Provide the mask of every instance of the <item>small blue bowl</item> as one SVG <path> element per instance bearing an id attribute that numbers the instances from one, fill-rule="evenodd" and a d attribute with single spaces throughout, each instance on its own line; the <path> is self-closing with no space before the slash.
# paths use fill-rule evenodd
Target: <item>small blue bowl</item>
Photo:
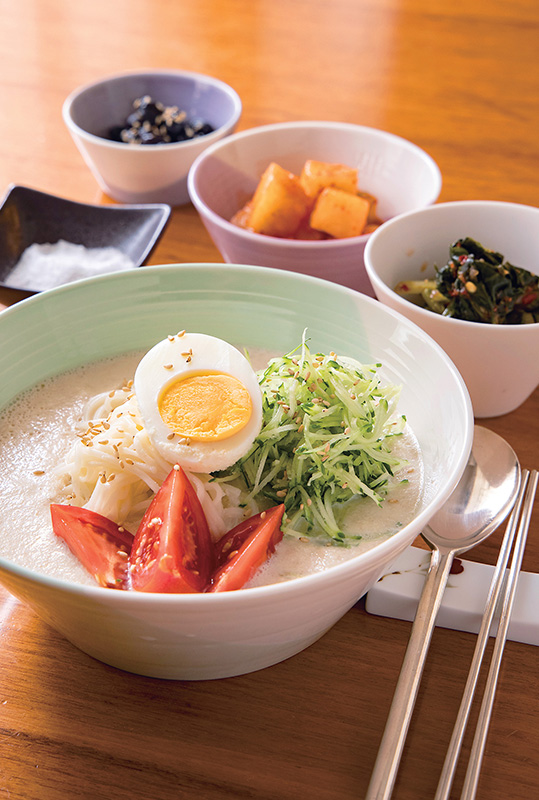
<path id="1" fill-rule="evenodd" d="M 76 89 L 66 100 L 63 107 L 64 121 L 77 147 L 103 191 L 116 200 L 129 203 L 165 203 L 176 205 L 188 203 L 187 176 L 192 162 L 206 147 L 233 132 L 241 115 L 242 105 L 238 94 L 227 84 L 210 76 L 178 70 L 152 70 L 114 75 Z M 175 106 L 191 120 L 202 120 L 213 128 L 213 132 L 180 142 L 153 144 L 129 144 L 108 139 L 111 128 L 122 126 L 133 109 L 133 101 L 146 95 L 168 107 Z"/>

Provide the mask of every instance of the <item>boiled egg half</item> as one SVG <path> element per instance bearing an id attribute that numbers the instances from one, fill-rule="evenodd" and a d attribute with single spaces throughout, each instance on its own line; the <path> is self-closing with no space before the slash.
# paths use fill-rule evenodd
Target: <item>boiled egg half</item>
<path id="1" fill-rule="evenodd" d="M 236 348 L 221 339 L 206 334 L 181 332 L 158 343 L 142 358 L 135 372 L 134 389 L 144 426 L 154 447 L 168 462 L 179 464 L 189 471 L 209 473 L 227 468 L 248 452 L 262 425 L 262 397 L 256 374 L 243 354 Z"/>

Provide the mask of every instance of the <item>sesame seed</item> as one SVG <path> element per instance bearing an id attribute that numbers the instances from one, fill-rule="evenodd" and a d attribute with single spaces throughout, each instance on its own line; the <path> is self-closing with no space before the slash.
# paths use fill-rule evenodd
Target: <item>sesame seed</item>
<path id="1" fill-rule="evenodd" d="M 180 338 L 184 336 L 186 332 L 187 331 L 183 330 L 179 332 L 178 332 L 177 336 Z"/>
<path id="2" fill-rule="evenodd" d="M 276 492 L 276 495 L 279 497 L 285 497 L 286 495 L 286 490 L 280 490 Z"/>
<path id="3" fill-rule="evenodd" d="M 168 370 L 171 370 L 173 368 L 173 364 L 167 364 L 163 366 L 165 367 L 164 368 Z"/>
<path id="4" fill-rule="evenodd" d="M 175 433 L 173 432 L 167 435 L 167 439 L 170 440 L 174 439 L 175 435 Z"/>
<path id="5" fill-rule="evenodd" d="M 44 470 L 34 470 L 33 474 L 37 476 L 43 475 L 45 474 Z"/>

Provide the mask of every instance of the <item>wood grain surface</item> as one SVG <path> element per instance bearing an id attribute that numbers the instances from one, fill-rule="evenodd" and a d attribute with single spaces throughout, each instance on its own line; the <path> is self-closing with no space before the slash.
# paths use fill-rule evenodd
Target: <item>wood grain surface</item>
<path id="1" fill-rule="evenodd" d="M 0 0 L 0 109 L 0 192 L 14 182 L 84 202 L 107 203 L 71 140 L 60 116 L 63 99 L 78 85 L 118 71 L 143 68 L 179 68 L 211 74 L 233 85 L 243 100 L 240 129 L 285 120 L 324 119 L 353 122 L 384 129 L 414 141 L 436 159 L 444 176 L 441 200 L 492 199 L 539 205 L 539 6 L 535 0 L 239 0 L 46 0 Z M 124 800 L 244 800 L 352 800 L 365 794 L 410 630 L 410 623 L 369 616 L 361 601 L 319 642 L 290 660 L 251 675 L 223 680 L 187 683 L 149 679 L 117 671 L 81 653 L 0 588 L 0 799 L 13 800 L 61 800 L 100 798 Z M 527 800 L 537 795 L 539 738 L 538 649 L 508 641 L 478 791 L 479 800 Z M 396 800 L 428 800 L 433 797 L 475 643 L 473 634 L 436 629 L 394 796 Z M 192 206 L 175 208 L 169 226 L 151 258 L 152 264 L 222 260 Z M 515 413 L 481 422 L 506 437 L 528 469 L 539 465 L 539 394 L 537 390 Z M 539 572 L 539 514 L 535 509 L 524 569 Z M 469 558 L 495 563 L 501 532 L 469 554 Z M 0 304 L 11 305 L 24 295 L 0 289 Z M 466 764 L 459 769 L 452 797 L 458 797 Z M 471 737 L 467 735 L 463 756 L 468 753 Z"/>

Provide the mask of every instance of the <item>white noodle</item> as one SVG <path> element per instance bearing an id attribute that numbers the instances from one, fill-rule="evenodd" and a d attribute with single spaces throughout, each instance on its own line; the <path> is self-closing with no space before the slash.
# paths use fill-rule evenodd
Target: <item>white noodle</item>
<path id="1" fill-rule="evenodd" d="M 75 442 L 66 456 L 65 462 L 59 469 L 65 485 L 64 496 L 70 503 L 85 507 L 129 528 L 138 523 L 152 496 L 160 487 L 173 465 L 162 457 L 154 447 L 144 427 L 135 395 L 128 384 L 120 389 L 93 396 L 85 406 Z M 209 475 L 195 475 L 187 473 L 204 510 L 212 535 L 216 540 L 244 518 L 259 510 L 254 503 L 244 510 L 239 505 L 240 490 L 232 486 L 212 482 Z"/>

